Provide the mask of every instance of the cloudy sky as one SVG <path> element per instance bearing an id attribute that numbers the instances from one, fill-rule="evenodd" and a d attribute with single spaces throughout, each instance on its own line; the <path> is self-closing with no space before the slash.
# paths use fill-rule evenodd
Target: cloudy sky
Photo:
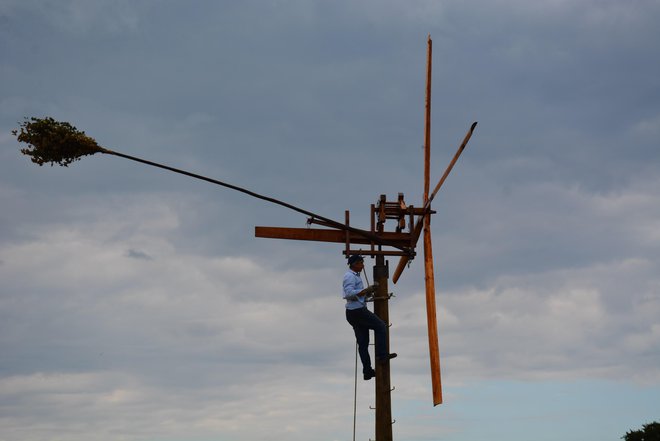
<path id="1" fill-rule="evenodd" d="M 426 35 L 434 38 L 432 180 L 438 179 L 472 121 L 480 121 L 474 137 L 434 203 L 433 240 L 437 280 L 438 315 L 445 404 L 432 407 L 427 351 L 421 263 L 416 259 L 396 286 L 390 308 L 392 349 L 400 354 L 392 364 L 394 438 L 409 441 L 537 440 L 592 441 L 617 440 L 629 430 L 660 419 L 660 193 L 660 4 L 657 0 L 337 1 L 295 0 L 245 1 L 1 0 L 0 9 L 0 441 L 61 440 L 65 441 L 352 440 L 355 347 L 352 331 L 344 319 L 340 283 L 345 268 L 341 245 L 254 239 L 254 225 L 304 227 L 306 216 L 223 188 L 111 156 L 94 155 L 65 168 L 31 165 L 11 133 L 26 116 L 49 116 L 73 123 L 105 147 L 223 180 L 342 221 L 347 209 L 355 226 L 368 227 L 368 207 L 382 194 L 404 193 L 409 204 L 421 202 Z M 358 381 L 357 440 L 373 439 L 373 382 Z"/>

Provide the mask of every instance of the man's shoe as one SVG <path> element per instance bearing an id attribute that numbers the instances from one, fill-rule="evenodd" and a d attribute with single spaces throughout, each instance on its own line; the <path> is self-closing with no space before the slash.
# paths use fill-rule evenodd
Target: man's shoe
<path id="1" fill-rule="evenodd" d="M 372 378 L 374 378 L 376 374 L 374 370 L 372 368 L 371 370 L 365 373 L 363 373 L 363 376 L 364 380 L 369 380 Z"/>
<path id="2" fill-rule="evenodd" d="M 397 354 L 395 353 L 391 353 L 386 356 L 387 357 L 382 358 L 378 358 L 377 361 L 377 362 L 381 362 L 381 363 L 397 357 Z"/>

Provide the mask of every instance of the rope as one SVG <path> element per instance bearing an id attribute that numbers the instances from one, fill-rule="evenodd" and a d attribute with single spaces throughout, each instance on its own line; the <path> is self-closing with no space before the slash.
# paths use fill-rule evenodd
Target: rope
<path id="1" fill-rule="evenodd" d="M 355 357 L 354 380 L 354 397 L 353 427 L 353 441 L 355 441 L 356 437 L 356 430 L 357 396 L 358 372 L 358 345 L 356 340 L 355 349 Z M 366 272 L 362 271 L 360 275 L 363 275 L 368 287 L 369 286 L 369 281 Z"/>
<path id="2" fill-rule="evenodd" d="M 356 415 L 357 393 L 357 384 L 358 362 L 358 347 L 357 342 L 356 340 L 355 363 L 354 388 L 354 404 L 353 427 L 353 441 L 355 441 L 356 437 Z"/>
<path id="3" fill-rule="evenodd" d="M 369 283 L 368 276 L 367 278 L 366 272 L 363 271 L 362 273 L 364 276 L 365 280 L 367 284 L 367 287 L 370 286 Z"/>

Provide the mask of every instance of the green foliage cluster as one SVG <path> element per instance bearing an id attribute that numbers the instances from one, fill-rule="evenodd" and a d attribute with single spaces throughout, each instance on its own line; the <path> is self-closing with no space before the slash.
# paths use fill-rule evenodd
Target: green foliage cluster
<path id="1" fill-rule="evenodd" d="M 627 432 L 625 436 L 622 437 L 623 440 L 628 441 L 660 441 L 660 422 L 652 422 L 654 423 L 645 424 L 641 430 L 636 430 Z"/>
<path id="2" fill-rule="evenodd" d="M 84 156 L 104 151 L 95 140 L 69 123 L 57 121 L 50 117 L 42 118 L 33 117 L 22 122 L 19 130 L 13 130 L 12 134 L 17 137 L 18 141 L 28 144 L 27 148 L 20 149 L 22 153 L 31 157 L 31 161 L 41 166 L 45 163 L 50 163 L 52 167 L 56 163 L 62 166 L 66 166 Z"/>

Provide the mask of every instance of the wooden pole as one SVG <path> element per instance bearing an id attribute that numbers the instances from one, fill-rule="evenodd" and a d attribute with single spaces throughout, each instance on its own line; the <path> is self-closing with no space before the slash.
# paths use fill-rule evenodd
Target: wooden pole
<path id="1" fill-rule="evenodd" d="M 376 405 L 375 431 L 376 437 L 376 441 L 393 441 L 392 428 L 391 393 L 390 368 L 390 360 L 382 362 L 376 361 L 375 393 Z M 375 296 L 378 299 L 374 301 L 374 313 L 385 322 L 388 327 L 386 332 L 388 342 L 387 351 L 389 354 L 389 331 L 388 286 L 388 267 L 385 262 L 385 258 L 381 255 L 376 255 L 376 264 L 373 269 L 373 275 L 374 281 L 378 283 L 378 287 Z"/>
<path id="2" fill-rule="evenodd" d="M 351 227 L 304 209 L 274 198 L 262 195 L 238 186 L 176 168 L 108 149 L 102 148 L 100 152 L 106 154 L 112 155 L 159 168 L 177 173 L 218 185 L 238 191 L 256 198 L 270 202 L 290 209 L 308 216 L 312 219 L 317 219 L 323 221 L 323 223 L 334 228 L 351 232 L 361 236 L 370 241 L 382 245 L 392 246 L 393 245 L 383 243 L 379 237 L 369 232 Z M 406 247 L 402 251 L 409 251 Z M 400 246 L 394 245 L 395 249 Z"/>
<path id="3" fill-rule="evenodd" d="M 427 68 L 426 83 L 425 106 L 424 144 L 424 171 L 423 175 L 424 181 L 423 199 L 425 203 L 428 199 L 430 186 L 430 135 L 431 99 L 432 62 L 432 41 L 429 34 L 427 45 Z"/>

